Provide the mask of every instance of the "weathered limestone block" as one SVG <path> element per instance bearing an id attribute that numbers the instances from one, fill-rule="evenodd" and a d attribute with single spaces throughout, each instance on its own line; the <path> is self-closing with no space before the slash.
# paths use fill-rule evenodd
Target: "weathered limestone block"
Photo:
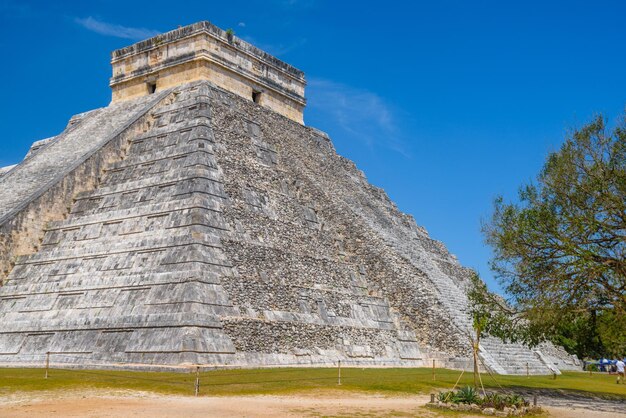
<path id="1" fill-rule="evenodd" d="M 43 237 L 43 229 L 48 221 L 62 219 L 66 216 L 75 194 L 80 191 L 94 189 L 101 175 L 101 167 L 120 158 L 126 148 L 125 142 L 131 133 L 140 128 L 149 119 L 149 115 L 140 120 L 146 110 L 155 104 L 162 95 L 160 95 L 90 112 L 82 118 L 80 122 L 71 125 L 53 141 L 45 146 L 45 152 L 32 155 L 0 179 L 0 277 L 5 278 L 19 256 L 32 253 L 38 248 Z M 89 136 L 89 141 L 84 140 L 85 135 Z"/>
<path id="2" fill-rule="evenodd" d="M 196 23 L 152 38 L 113 52 L 112 57 L 113 76 L 110 81 L 114 102 L 144 96 L 182 84 L 200 80 L 207 80 L 218 86 L 294 120 L 302 123 L 305 102 L 304 95 L 305 78 L 304 73 L 236 37 L 205 21 Z M 188 114 L 179 117 L 193 117 L 193 110 L 202 110 L 190 108 Z"/>
<path id="3" fill-rule="evenodd" d="M 337 155 L 327 134 L 301 125 L 304 77 L 299 71 L 243 43 L 231 45 L 223 31 L 202 22 L 114 52 L 114 104 L 73 118 L 63 134 L 35 144 L 26 160 L 0 176 L 0 275 L 5 279 L 0 291 L 0 364 L 41 364 L 49 351 L 54 361 L 85 367 L 155 367 L 189 365 L 253 366 L 345 363 L 369 365 L 424 366 L 436 359 L 440 367 L 470 367 L 466 287 L 470 272 L 409 216 L 402 213 L 381 189 L 371 186 L 353 163 Z M 485 337 L 480 355 L 493 372 L 511 373 L 546 373 L 573 361 L 549 345 L 537 352 Z M 260 98 L 245 96 L 260 84 L 268 88 Z M 210 49 L 226 42 L 221 54 Z M 187 57 L 179 56 L 182 50 L 196 51 Z M 170 55 L 166 46 L 181 46 Z"/>

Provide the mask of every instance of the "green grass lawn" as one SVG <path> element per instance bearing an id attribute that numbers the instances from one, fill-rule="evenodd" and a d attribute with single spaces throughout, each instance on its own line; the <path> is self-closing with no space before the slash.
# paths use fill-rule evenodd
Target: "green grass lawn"
<path id="1" fill-rule="evenodd" d="M 437 369 L 436 380 L 432 381 L 432 370 L 427 368 L 412 369 L 392 368 L 342 368 L 342 386 L 337 385 L 337 368 L 276 368 L 270 369 L 226 370 L 201 372 L 200 377 L 200 395 L 284 394 L 314 390 L 365 391 L 399 394 L 429 393 L 451 388 L 461 373 L 457 371 Z M 113 389 L 149 391 L 169 394 L 194 395 L 195 373 L 146 372 L 50 369 L 48 380 L 44 378 L 44 369 L 24 369 L 0 368 L 0 395 L 22 392 L 49 390 Z M 626 385 L 616 385 L 614 376 L 596 373 L 591 376 L 586 373 L 566 372 L 555 380 L 550 376 L 496 376 L 497 382 L 506 389 L 522 388 L 526 390 L 533 389 L 565 390 L 583 395 L 595 395 L 626 398 Z M 499 386 L 489 375 L 483 374 L 482 378 L 485 388 L 495 389 Z M 466 372 L 460 381 L 459 386 L 472 384 L 472 374 Z"/>

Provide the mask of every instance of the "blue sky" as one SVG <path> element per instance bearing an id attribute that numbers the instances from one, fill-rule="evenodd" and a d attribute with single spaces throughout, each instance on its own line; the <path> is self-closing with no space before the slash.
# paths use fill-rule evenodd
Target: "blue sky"
<path id="1" fill-rule="evenodd" d="M 618 1 L 428 1 L 387 2 L 304 0 L 226 1 L 131 1 L 102 0 L 57 2 L 0 0 L 0 35 L 2 95 L 0 118 L 0 166 L 16 163 L 24 156 L 31 142 L 59 133 L 73 114 L 109 104 L 110 51 L 161 32 L 201 20 L 209 20 L 306 72 L 308 81 L 305 123 L 329 133 L 339 153 L 355 161 L 372 183 L 385 189 L 401 210 L 411 214 L 435 238 L 443 241 L 464 265 L 477 269 L 493 289 L 499 289 L 488 268 L 489 252 L 480 233 L 480 220 L 489 217 L 495 195 L 513 199 L 519 185 L 535 177 L 548 152 L 558 149 L 566 133 L 601 112 L 614 121 L 626 104 L 626 3 Z"/>

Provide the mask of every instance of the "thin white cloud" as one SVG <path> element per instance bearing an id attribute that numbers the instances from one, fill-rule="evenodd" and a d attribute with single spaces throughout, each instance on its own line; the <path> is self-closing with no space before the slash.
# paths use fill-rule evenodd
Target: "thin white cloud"
<path id="1" fill-rule="evenodd" d="M 307 87 L 308 107 L 337 126 L 351 137 L 364 143 L 371 148 L 382 145 L 399 153 L 408 158 L 411 157 L 403 139 L 404 135 L 394 115 L 398 113 L 394 108 L 376 93 L 327 80 L 315 78 L 308 80 Z"/>
<path id="2" fill-rule="evenodd" d="M 246 27 L 246 23 L 244 22 L 239 22 L 238 25 L 240 27 Z"/>
<path id="3" fill-rule="evenodd" d="M 110 36 L 134 40 L 143 40 L 157 35 L 161 32 L 152 29 L 128 27 L 116 24 L 113 24 L 101 21 L 90 16 L 86 18 L 75 18 L 75 22 L 85 28 L 93 32 L 106 36 Z"/>

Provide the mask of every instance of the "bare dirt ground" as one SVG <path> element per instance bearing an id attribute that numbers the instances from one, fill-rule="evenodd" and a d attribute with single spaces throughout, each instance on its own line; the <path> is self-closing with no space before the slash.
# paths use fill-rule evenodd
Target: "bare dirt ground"
<path id="1" fill-rule="evenodd" d="M 108 418 L 115 417 L 258 417 L 409 417 L 438 418 L 440 414 L 423 406 L 429 401 L 429 396 L 390 396 L 355 393 L 330 393 L 318 392 L 294 395 L 270 396 L 189 397 L 171 396 L 140 392 L 131 392 L 92 391 L 67 393 L 53 392 L 5 396 L 0 398 L 0 417 L 86 417 Z M 585 409 L 580 409 L 580 405 L 572 405 L 576 408 L 563 406 L 546 408 L 550 416 L 560 418 L 583 417 L 587 418 L 626 417 L 626 408 L 624 413 Z M 455 414 L 455 416 L 478 417 L 475 415 L 467 415 Z"/>

